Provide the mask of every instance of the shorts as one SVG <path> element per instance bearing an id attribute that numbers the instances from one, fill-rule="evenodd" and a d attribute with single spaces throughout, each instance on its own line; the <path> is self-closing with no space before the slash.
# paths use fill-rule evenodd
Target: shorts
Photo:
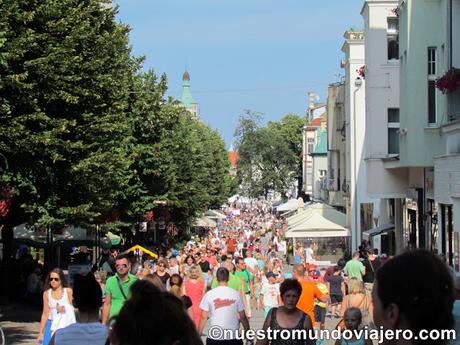
<path id="1" fill-rule="evenodd" d="M 251 295 L 249 294 L 245 294 L 246 301 L 245 310 L 245 311 L 247 318 L 251 318 L 252 314 L 251 309 Z"/>
<path id="2" fill-rule="evenodd" d="M 42 344 L 44 345 L 48 345 L 51 339 L 52 335 L 51 328 L 52 320 L 48 319 L 45 325 L 43 336 L 43 340 Z"/>
<path id="3" fill-rule="evenodd" d="M 315 305 L 314 309 L 314 313 L 315 321 L 322 324 L 325 323 L 326 313 L 327 309 L 319 306 L 317 305 Z"/>
<path id="4" fill-rule="evenodd" d="M 371 283 L 364 283 L 365 290 L 366 294 L 370 296 L 372 292 L 373 286 L 375 284 Z"/>
<path id="5" fill-rule="evenodd" d="M 336 305 L 342 303 L 343 299 L 343 297 L 344 296 L 340 295 L 331 294 L 330 297 L 330 301 L 331 303 L 329 304 L 334 305 Z"/>

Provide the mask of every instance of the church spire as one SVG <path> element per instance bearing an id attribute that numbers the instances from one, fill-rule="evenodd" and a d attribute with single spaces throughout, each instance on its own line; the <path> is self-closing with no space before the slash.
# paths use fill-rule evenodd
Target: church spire
<path id="1" fill-rule="evenodd" d="M 181 101 L 182 99 L 182 104 L 187 108 L 191 107 L 192 106 L 194 102 L 190 92 L 190 76 L 187 70 L 185 70 L 185 71 L 182 78 L 183 82 L 182 86 L 183 88 Z"/>

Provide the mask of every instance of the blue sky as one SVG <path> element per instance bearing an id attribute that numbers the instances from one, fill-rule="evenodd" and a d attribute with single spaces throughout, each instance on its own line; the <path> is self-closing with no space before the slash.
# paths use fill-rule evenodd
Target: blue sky
<path id="1" fill-rule="evenodd" d="M 180 98 L 182 89 L 182 75 L 186 65 L 191 77 L 191 92 L 195 101 L 199 103 L 202 120 L 221 133 L 228 146 L 233 142 L 233 134 L 240 115 L 247 109 L 264 113 L 266 121 L 279 119 L 285 114 L 291 112 L 304 115 L 307 104 L 307 91 L 316 91 L 324 102 L 328 84 L 337 80 L 337 74 L 341 72 L 340 65 L 343 34 L 349 27 L 362 28 L 362 18 L 359 14 L 364 1 L 359 0 L 114 0 L 119 6 L 119 17 L 121 21 L 130 25 L 132 29 L 130 37 L 134 55 L 145 55 L 144 69 L 152 69 L 158 74 L 166 73 L 169 83 L 168 96 Z"/>

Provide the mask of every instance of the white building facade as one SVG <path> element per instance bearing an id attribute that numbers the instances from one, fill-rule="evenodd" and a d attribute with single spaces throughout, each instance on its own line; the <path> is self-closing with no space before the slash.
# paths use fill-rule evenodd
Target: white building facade
<path id="1" fill-rule="evenodd" d="M 436 226 L 438 235 L 436 249 L 441 253 L 445 254 L 449 263 L 458 274 L 460 270 L 459 258 L 460 252 L 460 86 L 449 92 L 441 93 L 437 90 L 437 100 L 445 107 L 439 108 L 440 128 L 444 141 L 444 153 L 434 157 L 434 195 L 437 219 Z M 440 33 L 446 40 L 440 44 L 430 46 L 436 52 L 434 63 L 436 76 L 439 78 L 449 71 L 456 71 L 460 81 L 460 0 L 440 1 L 440 7 L 436 15 L 442 26 Z"/>
<path id="2" fill-rule="evenodd" d="M 364 32 L 349 29 L 344 35 L 345 40 L 342 49 L 345 55 L 343 66 L 345 71 L 344 86 L 345 104 L 346 158 L 346 184 L 344 189 L 349 196 L 346 207 L 347 218 L 351 235 L 351 250 L 357 250 L 362 240 L 362 232 L 374 228 L 374 220 L 374 200 L 368 197 L 367 192 L 367 183 L 364 145 L 365 145 L 366 120 L 365 105 L 365 80 L 360 76 L 358 71 L 365 65 L 364 36 Z"/>
<path id="3" fill-rule="evenodd" d="M 399 155 L 399 143 L 400 129 L 399 110 L 400 106 L 399 97 L 399 76 L 400 72 L 398 50 L 398 20 L 396 12 L 399 0 L 366 0 L 361 12 L 364 22 L 365 59 L 366 64 L 362 74 L 366 81 L 365 86 L 366 109 L 365 158 L 367 173 L 367 194 L 371 197 L 377 199 L 374 210 L 376 231 L 368 232 L 373 235 L 368 237 L 374 247 L 378 247 L 379 251 L 388 254 L 394 254 L 396 250 L 396 233 L 402 235 L 401 205 L 399 199 L 405 197 L 406 182 L 406 173 L 396 169 L 385 169 L 385 163 L 395 161 Z M 395 209 L 398 205 L 398 222 L 395 222 Z"/>
<path id="4" fill-rule="evenodd" d="M 345 212 L 346 206 L 346 200 L 349 196 L 345 188 L 347 179 L 346 172 L 346 143 L 345 100 L 344 91 L 345 87 L 344 83 L 330 84 L 328 88 L 327 107 L 327 137 L 328 143 L 327 147 L 328 153 L 328 204 L 332 206 L 340 211 Z"/>

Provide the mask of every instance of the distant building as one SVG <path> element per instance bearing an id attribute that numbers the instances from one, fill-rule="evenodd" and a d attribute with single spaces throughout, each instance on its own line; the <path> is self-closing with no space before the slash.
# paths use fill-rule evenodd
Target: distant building
<path id="1" fill-rule="evenodd" d="M 230 175 L 232 176 L 236 176 L 237 172 L 237 164 L 239 157 L 239 156 L 237 151 L 229 151 L 228 153 L 228 157 L 230 164 Z"/>
<path id="2" fill-rule="evenodd" d="M 310 153 L 313 162 L 312 164 L 313 178 L 312 193 L 313 199 L 317 200 L 321 200 L 327 202 L 328 198 L 327 193 L 327 173 L 328 163 L 327 138 L 326 121 L 322 121 L 321 127 L 318 127 L 316 136 L 317 138 L 317 143 L 314 151 Z"/>
<path id="3" fill-rule="evenodd" d="M 347 155 L 346 148 L 346 134 L 345 101 L 345 83 L 341 83 L 333 84 L 328 87 L 327 126 L 328 136 L 327 134 L 328 144 L 328 171 L 329 177 L 328 182 L 329 198 L 328 196 L 329 204 L 341 211 L 345 212 L 346 204 L 346 200 L 349 196 L 349 191 L 345 188 L 347 179 L 346 172 L 346 159 Z"/>
<path id="4" fill-rule="evenodd" d="M 307 195 L 312 196 L 313 188 L 313 159 L 310 154 L 313 153 L 317 144 L 318 136 L 317 130 L 321 125 L 321 118 L 316 118 L 309 122 L 309 124 L 303 128 L 303 168 L 303 182 L 302 191 Z"/>
<path id="5" fill-rule="evenodd" d="M 326 110 L 326 104 L 322 103 L 318 103 L 319 98 L 317 94 L 313 92 L 308 92 L 308 98 L 307 102 L 308 106 L 306 112 L 306 117 L 308 122 L 310 122 L 314 119 L 322 116 Z"/>
<path id="6" fill-rule="evenodd" d="M 182 93 L 181 102 L 186 109 L 187 110 L 191 113 L 192 117 L 198 119 L 200 115 L 199 112 L 199 107 L 198 103 L 194 102 L 190 90 L 190 76 L 187 70 L 186 70 L 183 75 L 183 88 Z"/>

